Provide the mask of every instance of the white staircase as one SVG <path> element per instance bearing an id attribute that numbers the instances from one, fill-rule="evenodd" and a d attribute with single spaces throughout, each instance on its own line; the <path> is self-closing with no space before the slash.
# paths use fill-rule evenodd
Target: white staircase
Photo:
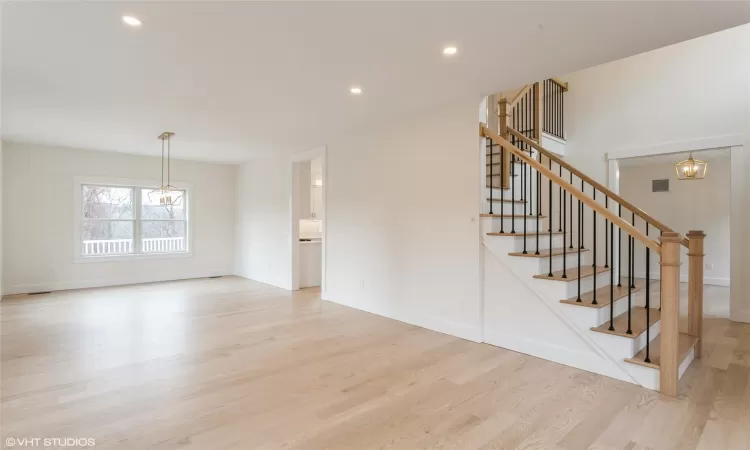
<path id="1" fill-rule="evenodd" d="M 511 188 L 487 188 L 485 211 L 481 218 L 485 251 L 484 335 L 488 343 L 636 384 L 655 390 L 660 390 L 659 334 L 661 325 L 658 296 L 658 283 L 652 281 L 650 320 L 647 326 L 643 298 L 646 280 L 635 280 L 630 288 L 627 277 L 621 279 L 616 275 L 628 273 L 626 268 L 619 272 L 619 255 L 608 257 L 605 265 L 603 254 L 598 257 L 598 265 L 594 268 L 591 247 L 594 237 L 590 226 L 583 234 L 587 248 L 581 249 L 576 234 L 569 229 L 564 233 L 557 194 L 558 186 L 554 186 L 552 218 L 537 214 L 536 169 L 526 165 L 525 182 L 520 176 L 510 177 Z M 685 334 L 680 336 L 679 377 L 693 360 L 696 338 Z M 549 201 L 546 178 L 541 189 L 541 211 L 548 211 Z M 650 342 L 650 362 L 644 362 L 647 337 Z M 604 228 L 605 220 L 600 216 L 600 226 Z M 564 193 L 567 202 L 575 200 Z M 530 157 L 539 159 L 535 150 Z"/>

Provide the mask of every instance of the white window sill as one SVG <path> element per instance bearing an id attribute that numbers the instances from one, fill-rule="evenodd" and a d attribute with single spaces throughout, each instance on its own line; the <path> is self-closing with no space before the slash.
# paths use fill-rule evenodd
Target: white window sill
<path id="1" fill-rule="evenodd" d="M 173 253 L 159 253 L 137 254 L 103 256 L 79 256 L 74 259 L 73 263 L 100 263 L 117 262 L 134 261 L 158 259 L 166 259 L 189 258 L 193 256 L 192 252 L 175 252 Z"/>

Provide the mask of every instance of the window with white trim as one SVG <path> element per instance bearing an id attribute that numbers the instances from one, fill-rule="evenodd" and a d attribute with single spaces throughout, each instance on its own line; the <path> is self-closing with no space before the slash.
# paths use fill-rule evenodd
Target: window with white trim
<path id="1" fill-rule="evenodd" d="M 186 253 L 188 249 L 188 236 L 187 191 L 183 190 L 163 192 L 150 187 L 128 186 L 114 186 L 91 184 L 81 184 L 81 228 L 80 245 L 82 257 L 92 257 L 145 254 Z M 165 205 L 160 201 L 164 195 L 171 197 L 171 204 Z"/>

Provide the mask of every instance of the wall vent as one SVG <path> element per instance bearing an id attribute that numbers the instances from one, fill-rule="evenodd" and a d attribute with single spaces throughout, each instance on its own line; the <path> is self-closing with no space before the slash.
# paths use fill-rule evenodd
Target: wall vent
<path id="1" fill-rule="evenodd" d="M 669 179 L 661 179 L 657 180 L 653 180 L 652 183 L 652 192 L 669 192 Z"/>

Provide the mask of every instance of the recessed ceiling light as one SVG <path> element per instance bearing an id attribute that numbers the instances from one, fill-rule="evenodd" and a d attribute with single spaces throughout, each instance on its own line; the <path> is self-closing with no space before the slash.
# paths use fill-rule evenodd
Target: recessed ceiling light
<path id="1" fill-rule="evenodd" d="M 357 86 L 355 86 L 350 88 L 350 92 L 355 95 L 360 95 L 362 92 L 362 88 Z"/>
<path id="2" fill-rule="evenodd" d="M 449 56 L 455 55 L 457 52 L 457 48 L 454 46 L 448 46 L 443 49 L 443 54 Z"/>
<path id="3" fill-rule="evenodd" d="M 135 17 L 131 16 L 122 16 L 122 22 L 132 27 L 140 27 L 142 23 L 141 22 L 140 20 Z"/>

